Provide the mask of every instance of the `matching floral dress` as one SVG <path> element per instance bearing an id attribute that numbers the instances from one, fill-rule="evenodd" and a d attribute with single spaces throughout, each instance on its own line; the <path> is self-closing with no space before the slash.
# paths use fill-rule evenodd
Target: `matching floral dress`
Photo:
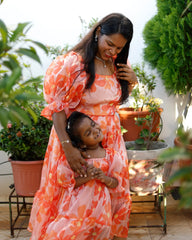
<path id="1" fill-rule="evenodd" d="M 74 239 L 79 240 L 109 240 L 114 236 L 127 237 L 128 233 L 130 209 L 131 203 L 129 188 L 128 160 L 124 142 L 122 137 L 119 118 L 116 111 L 121 94 L 121 90 L 115 74 L 109 76 L 96 74 L 94 83 L 91 89 L 85 89 L 87 78 L 86 74 L 83 70 L 83 62 L 81 56 L 72 51 L 64 55 L 57 57 L 52 63 L 48 69 L 45 77 L 44 88 L 44 96 L 48 104 L 42 112 L 43 116 L 51 120 L 53 112 L 65 111 L 67 117 L 74 111 L 80 111 L 88 115 L 99 124 L 103 132 L 104 136 L 102 144 L 106 151 L 106 156 L 103 158 L 87 159 L 87 161 L 97 167 L 99 167 L 109 176 L 117 178 L 119 183 L 115 189 L 108 188 L 98 180 L 92 180 L 78 188 L 74 189 L 75 183 L 74 174 L 67 161 L 63 150 L 54 128 L 52 128 L 43 166 L 41 183 L 40 187 L 35 196 L 28 229 L 32 234 L 31 240 L 70 240 Z"/>

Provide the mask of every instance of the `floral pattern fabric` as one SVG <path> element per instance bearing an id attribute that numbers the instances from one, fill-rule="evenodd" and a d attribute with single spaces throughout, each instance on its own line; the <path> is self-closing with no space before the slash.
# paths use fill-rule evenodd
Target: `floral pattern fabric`
<path id="1" fill-rule="evenodd" d="M 116 110 L 121 94 L 121 90 L 115 74 L 109 76 L 105 76 L 96 74 L 94 83 L 91 89 L 85 89 L 87 77 L 83 70 L 82 57 L 73 51 L 65 55 L 57 57 L 53 62 L 48 69 L 45 77 L 44 92 L 45 99 L 48 104 L 42 112 L 42 115 L 49 119 L 52 119 L 52 113 L 64 110 L 67 117 L 74 111 L 81 111 L 88 115 L 101 126 L 104 136 L 103 143 L 103 147 L 107 149 L 105 158 L 88 160 L 92 162 L 95 166 L 100 167 L 110 176 L 114 176 L 118 178 L 119 183 L 118 187 L 112 190 L 108 188 L 99 181 L 93 180 L 78 188 L 74 189 L 75 182 L 74 175 L 68 164 L 63 150 L 54 128 L 52 129 L 45 157 L 40 188 L 35 196 L 28 229 L 32 232 L 31 240 L 52 239 L 75 239 L 84 240 L 88 239 L 99 240 L 104 240 L 115 235 L 121 237 L 127 237 L 128 232 L 130 209 L 131 202 L 129 188 L 128 160 L 124 142 L 121 133 L 120 122 Z"/>

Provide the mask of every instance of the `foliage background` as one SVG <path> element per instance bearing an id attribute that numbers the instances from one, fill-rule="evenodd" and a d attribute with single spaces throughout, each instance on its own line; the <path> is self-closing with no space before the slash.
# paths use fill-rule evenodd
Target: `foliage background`
<path id="1" fill-rule="evenodd" d="M 168 0 L 164 1 L 160 0 L 157 0 L 157 7 L 158 11 L 156 15 L 146 24 L 143 33 L 144 39 L 146 46 L 144 50 L 144 59 L 149 62 L 152 67 L 157 69 L 159 73 L 168 92 L 172 94 L 185 94 L 192 89 L 192 5 L 192 1 L 190 0 L 185 1 L 181 0 Z"/>

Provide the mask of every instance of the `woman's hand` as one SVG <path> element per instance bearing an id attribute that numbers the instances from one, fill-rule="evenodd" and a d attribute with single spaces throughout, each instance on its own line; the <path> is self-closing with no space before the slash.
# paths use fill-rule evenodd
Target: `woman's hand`
<path id="1" fill-rule="evenodd" d="M 63 144 L 62 145 L 64 149 L 65 155 L 68 162 L 72 170 L 77 173 L 82 177 L 84 176 L 85 178 L 87 175 L 86 170 L 85 168 L 88 164 L 85 160 L 81 155 L 80 151 L 77 148 L 73 147 L 70 143 L 70 146 L 67 145 L 68 143 L 65 144 L 68 146 L 63 146 Z M 85 167 L 83 167 L 84 165 Z"/>
<path id="2" fill-rule="evenodd" d="M 118 63 L 117 66 L 118 66 L 117 73 L 117 77 L 118 79 L 127 81 L 132 88 L 137 84 L 138 84 L 137 78 L 135 73 L 131 67 L 126 64 L 124 64 Z"/>

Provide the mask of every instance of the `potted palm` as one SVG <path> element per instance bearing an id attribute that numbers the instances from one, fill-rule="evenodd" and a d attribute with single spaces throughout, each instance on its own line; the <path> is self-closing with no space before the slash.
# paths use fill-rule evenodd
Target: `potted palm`
<path id="1" fill-rule="evenodd" d="M 48 139 L 51 124 L 52 123 L 40 116 L 40 112 L 43 106 L 42 85 L 42 76 L 33 77 L 31 74 L 31 69 L 29 64 L 26 59 L 33 60 L 41 64 L 41 62 L 36 49 L 37 46 L 47 53 L 47 49 L 42 43 L 29 39 L 26 35 L 31 26 L 28 22 L 18 24 L 15 29 L 10 30 L 0 18 L 0 123 L 3 128 L 0 132 L 0 149 L 8 154 L 12 165 L 15 188 L 18 195 L 29 196 L 33 196 L 35 192 L 38 188 L 40 183 L 41 170 Z M 35 175 L 30 178 L 30 173 L 32 169 Z M 20 166 L 24 166 L 25 168 L 19 172 Z M 38 165 L 38 170 L 33 169 L 35 165 Z M 19 176 L 21 180 L 17 181 L 17 176 Z M 30 167 L 26 167 L 28 163 L 30 163 Z M 28 178 L 24 178 L 25 173 Z"/>
<path id="2" fill-rule="evenodd" d="M 7 153 L 12 167 L 14 180 L 15 189 L 17 194 L 23 196 L 33 196 L 39 187 L 43 162 L 44 157 L 48 142 L 50 132 L 52 124 L 52 122 L 45 118 L 39 115 L 43 106 L 40 104 L 33 104 L 32 108 L 33 108 L 38 117 L 37 123 L 32 121 L 32 126 L 21 123 L 19 126 L 16 122 L 7 124 L 7 127 L 0 130 L 0 150 L 1 150 Z"/>

